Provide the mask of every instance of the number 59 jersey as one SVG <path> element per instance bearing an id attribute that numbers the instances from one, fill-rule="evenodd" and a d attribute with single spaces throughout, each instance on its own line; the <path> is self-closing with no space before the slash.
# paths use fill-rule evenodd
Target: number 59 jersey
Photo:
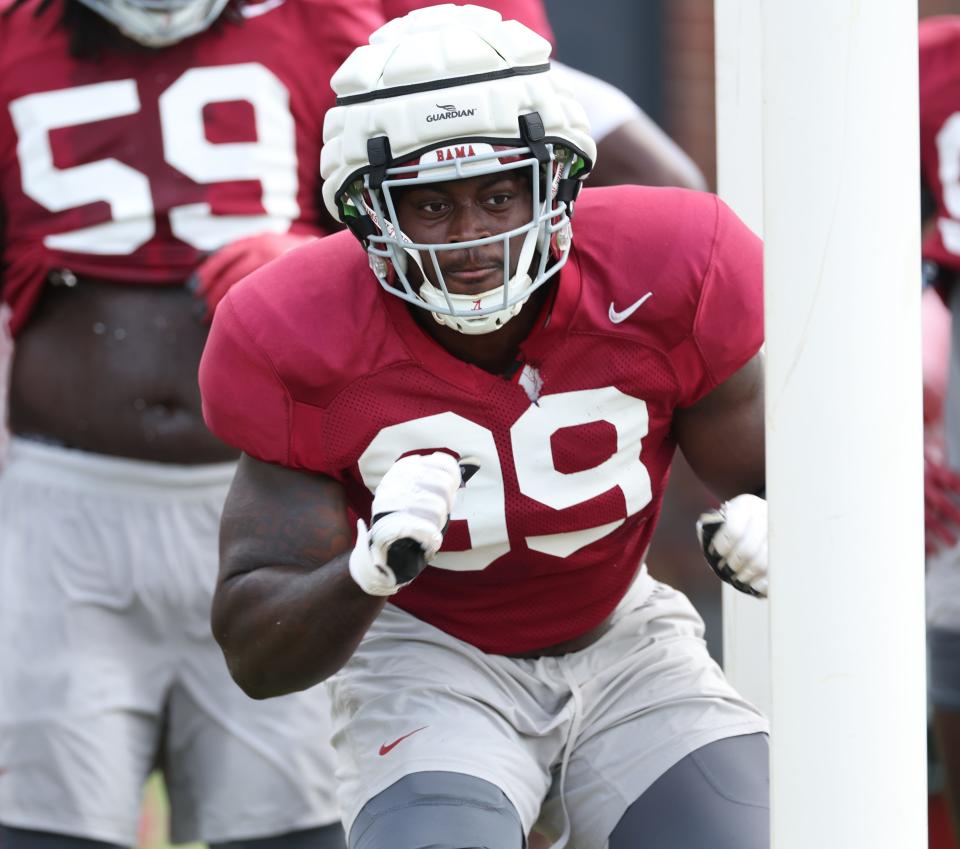
<path id="1" fill-rule="evenodd" d="M 233 240 L 264 231 L 317 230 L 319 161 L 324 116 L 335 100 L 328 81 L 337 67 L 381 22 L 379 1 L 365 0 L 261 0 L 242 5 L 243 20 L 226 20 L 205 32 L 162 50 L 111 48 L 97 61 L 71 58 L 68 32 L 58 24 L 59 2 L 37 17 L 38 0 L 9 11 L 10 0 L 0 0 L 0 84 L 0 203 L 4 211 L 2 296 L 13 308 L 13 330 L 22 326 L 50 268 L 67 267 L 74 272 L 139 285 L 183 283 L 204 255 Z"/>
<path id="2" fill-rule="evenodd" d="M 656 522 L 676 442 L 671 426 L 674 410 L 695 403 L 757 353 L 762 341 L 762 262 L 760 242 L 714 195 L 632 186 L 583 190 L 575 208 L 573 249 L 549 303 L 520 350 L 521 365 L 510 377 L 490 374 L 453 357 L 414 322 L 405 303 L 379 288 L 360 245 L 349 232 L 331 236 L 282 257 L 233 288 L 216 314 L 199 373 L 207 423 L 216 435 L 260 460 L 328 475 L 343 483 L 351 510 L 369 520 L 372 493 L 389 467 L 404 454 L 440 450 L 478 458 L 479 470 L 460 491 L 441 551 L 429 567 L 392 601 L 422 619 L 489 652 L 512 654 L 549 646 L 579 635 L 601 622 L 622 598 L 641 564 Z"/>

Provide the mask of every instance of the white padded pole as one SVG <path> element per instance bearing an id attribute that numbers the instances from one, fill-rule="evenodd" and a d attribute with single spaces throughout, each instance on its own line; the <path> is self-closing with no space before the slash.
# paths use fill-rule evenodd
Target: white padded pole
<path id="1" fill-rule="evenodd" d="M 916 0 L 808 0 L 791 3 L 764 0 L 762 8 L 764 217 L 766 286 L 768 499 L 770 503 L 773 845 L 778 849 L 863 846 L 872 849 L 925 849 L 926 841 L 925 701 L 923 594 L 923 521 L 919 290 L 919 225 Z"/>

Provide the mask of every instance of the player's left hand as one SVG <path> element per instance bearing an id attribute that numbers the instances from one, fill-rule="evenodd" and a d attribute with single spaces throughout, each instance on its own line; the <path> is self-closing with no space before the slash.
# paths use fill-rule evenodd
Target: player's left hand
<path id="1" fill-rule="evenodd" d="M 709 565 L 720 578 L 742 592 L 761 598 L 767 597 L 768 550 L 767 501 L 753 494 L 742 494 L 722 504 L 717 510 L 706 512 L 699 517 L 696 527 L 698 540 Z"/>
<path id="2" fill-rule="evenodd" d="M 187 285 L 199 301 L 202 320 L 209 323 L 218 304 L 234 284 L 263 265 L 292 249 L 307 243 L 317 236 L 295 233 L 278 233 L 266 232 L 252 236 L 239 239 L 219 249 L 202 262 L 188 281 Z"/>

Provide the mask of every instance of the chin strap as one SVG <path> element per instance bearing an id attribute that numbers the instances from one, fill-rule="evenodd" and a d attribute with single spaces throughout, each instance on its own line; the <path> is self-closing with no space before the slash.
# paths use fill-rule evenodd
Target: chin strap
<path id="1" fill-rule="evenodd" d="M 507 308 L 474 318 L 463 315 L 452 315 L 430 311 L 430 313 L 437 322 L 466 335 L 482 335 L 499 329 L 520 311 L 528 298 L 523 298 Z M 501 302 L 504 286 L 485 292 L 478 298 L 468 295 L 449 294 L 449 297 L 455 308 L 460 307 L 466 309 L 479 300 L 481 307 Z M 426 281 L 420 288 L 420 297 L 429 304 L 437 306 L 447 306 L 446 300 L 441 290 Z M 529 275 L 516 275 L 510 282 L 511 291 L 525 291 L 529 289 L 532 281 Z"/>

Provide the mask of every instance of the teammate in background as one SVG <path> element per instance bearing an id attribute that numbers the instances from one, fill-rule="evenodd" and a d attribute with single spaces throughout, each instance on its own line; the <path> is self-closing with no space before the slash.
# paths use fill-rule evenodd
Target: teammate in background
<path id="1" fill-rule="evenodd" d="M 929 668 L 929 691 L 934 711 L 934 727 L 945 776 L 945 792 L 956 834 L 960 834 L 960 506 L 960 320 L 960 286 L 956 285 L 960 271 L 960 16 L 926 18 L 920 22 L 920 116 L 921 174 L 926 222 L 923 250 L 926 276 L 936 287 L 953 315 L 944 419 L 945 453 L 935 438 L 926 445 L 927 609 Z M 936 376 L 926 373 L 925 385 Z M 937 397 L 935 392 L 925 392 L 925 396 Z"/>
<path id="2" fill-rule="evenodd" d="M 578 192 L 596 157 L 581 110 L 548 72 L 549 42 L 488 9 L 448 6 L 418 10 L 381 28 L 332 79 L 340 104 L 327 115 L 322 163 L 325 202 L 352 229 L 287 254 L 228 292 L 215 317 L 200 371 L 205 416 L 213 432 L 244 451 L 223 516 L 221 575 L 214 601 L 214 628 L 235 679 L 254 697 L 297 692 L 331 678 L 341 804 L 353 849 L 520 848 L 536 820 L 561 845 L 618 849 L 764 849 L 769 842 L 766 722 L 733 691 L 704 649 L 701 621 L 685 597 L 652 579 L 642 566 L 676 445 L 722 499 L 760 490 L 763 481 L 761 245 L 755 236 L 712 194 L 624 186 Z M 737 528 L 723 518 L 705 543 L 722 575 L 752 593 L 762 593 L 760 552 L 741 560 Z"/>
<path id="3" fill-rule="evenodd" d="M 378 2 L 319 0 L 0 0 L 0 203 L 3 213 L 1 292 L 16 345 L 10 382 L 12 444 L 0 482 L 0 841 L 4 849 L 130 846 L 135 833 L 143 781 L 156 763 L 165 771 L 175 841 L 203 840 L 215 847 L 314 849 L 344 846 L 334 794 L 328 703 L 321 688 L 265 704 L 252 703 L 231 681 L 210 631 L 209 612 L 216 570 L 219 514 L 235 465 L 236 452 L 205 430 L 195 375 L 214 303 L 244 270 L 319 233 L 319 161 L 324 114 L 334 101 L 327 82 L 338 65 L 381 21 Z"/>
<path id="4" fill-rule="evenodd" d="M 593 138 L 597 146 L 597 165 L 590 173 L 588 186 L 629 184 L 671 186 L 700 190 L 706 189 L 705 179 L 693 160 L 625 93 L 605 81 L 552 59 L 552 65 L 558 85 L 565 87 L 584 108 Z M 555 37 L 542 0 L 478 0 L 478 4 L 499 12 L 504 20 L 516 19 L 555 45 Z M 401 17 L 414 9 L 441 4 L 444 0 L 382 0 L 386 19 Z"/>
<path id="5" fill-rule="evenodd" d="M 704 191 L 707 187 L 705 177 L 690 157 L 624 92 L 603 80 L 559 62 L 554 62 L 559 80 L 584 106 L 597 147 L 598 166 L 590 173 L 588 186 L 631 184 L 658 186 L 672 186 Z"/>

